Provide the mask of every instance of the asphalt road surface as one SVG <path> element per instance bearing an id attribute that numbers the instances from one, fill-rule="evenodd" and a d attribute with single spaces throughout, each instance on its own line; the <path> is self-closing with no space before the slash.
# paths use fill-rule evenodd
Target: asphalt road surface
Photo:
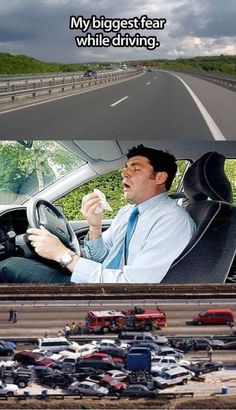
<path id="1" fill-rule="evenodd" d="M 12 302 L 7 303 L 3 302 L 0 305 L 0 337 L 42 337 L 46 329 L 50 336 L 57 336 L 57 332 L 63 329 L 66 323 L 84 321 L 86 314 L 89 310 L 102 310 L 126 308 L 130 306 L 129 300 L 126 305 L 120 305 L 108 304 L 108 302 L 85 301 L 71 302 L 56 301 L 52 302 L 38 302 L 34 303 Z M 166 312 L 167 318 L 167 326 L 157 333 L 169 336 L 223 335 L 230 336 L 233 330 L 228 326 L 224 325 L 218 326 L 206 326 L 190 325 L 185 323 L 192 320 L 195 314 L 209 307 L 228 307 L 236 312 L 236 301 L 217 301 L 204 301 L 164 302 L 156 302 L 162 310 Z M 8 322 L 8 312 L 10 307 L 16 308 L 18 315 L 18 322 L 15 324 Z M 138 301 L 134 303 L 138 306 L 143 306 Z M 144 304 L 146 306 L 152 306 L 157 304 L 153 300 L 153 305 Z"/>
<path id="2" fill-rule="evenodd" d="M 236 98 L 236 93 L 214 84 L 185 74 L 176 74 L 158 71 L 154 71 L 127 81 L 64 98 L 56 99 L 18 109 L 9 109 L 0 113 L 0 138 L 33 138 L 110 139 L 120 138 L 126 139 L 139 138 L 144 140 L 152 138 L 163 139 L 208 140 L 213 139 L 222 140 L 227 139 L 232 140 L 236 139 L 236 118 L 235 114 Z"/>

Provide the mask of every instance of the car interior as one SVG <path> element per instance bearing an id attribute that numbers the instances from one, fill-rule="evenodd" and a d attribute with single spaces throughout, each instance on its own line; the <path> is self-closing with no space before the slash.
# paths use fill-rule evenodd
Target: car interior
<path id="1" fill-rule="evenodd" d="M 44 199 L 55 204 L 58 199 L 75 188 L 91 180 L 112 170 L 122 168 L 125 164 L 127 150 L 135 145 L 141 144 L 170 152 L 178 159 L 189 160 L 189 166 L 175 194 L 171 194 L 190 214 L 196 222 L 197 229 L 192 239 L 180 256 L 175 260 L 162 282 L 163 284 L 174 283 L 223 283 L 236 281 L 236 264 L 235 260 L 236 246 L 236 207 L 233 203 L 232 182 L 230 183 L 225 173 L 224 167 L 225 159 L 236 159 L 236 143 L 232 141 L 191 141 L 187 143 L 183 141 L 129 140 L 88 141 L 74 140 L 58 141 L 61 145 L 81 158 L 85 161 L 84 165 L 67 176 L 60 179 L 32 197 L 36 200 Z M 0 260 L 17 255 L 28 257 L 28 245 L 18 239 L 24 235 L 29 224 L 29 201 L 26 200 L 19 204 L 0 204 Z M 80 244 L 88 230 L 87 222 L 83 220 L 68 221 Z M 103 230 L 110 226 L 111 219 L 103 219 Z"/>

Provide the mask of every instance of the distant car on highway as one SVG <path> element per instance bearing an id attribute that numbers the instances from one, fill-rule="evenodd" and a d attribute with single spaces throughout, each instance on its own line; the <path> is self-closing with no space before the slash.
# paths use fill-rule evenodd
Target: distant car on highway
<path id="1" fill-rule="evenodd" d="M 97 77 L 97 72 L 94 70 L 89 69 L 84 72 L 84 77 L 95 78 Z"/>

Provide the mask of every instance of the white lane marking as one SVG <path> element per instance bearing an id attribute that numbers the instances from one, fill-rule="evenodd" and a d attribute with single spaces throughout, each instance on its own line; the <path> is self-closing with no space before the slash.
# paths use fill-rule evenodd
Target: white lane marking
<path id="1" fill-rule="evenodd" d="M 152 82 L 147 82 L 146 85 L 150 85 L 151 83 Z"/>
<path id="2" fill-rule="evenodd" d="M 205 108 L 204 106 L 196 95 L 192 90 L 178 75 L 172 73 L 168 73 L 178 78 L 184 85 L 192 97 L 195 102 L 205 121 L 212 134 L 213 138 L 216 140 L 226 140 L 225 138 L 216 124 L 213 119 Z"/>
<path id="3" fill-rule="evenodd" d="M 128 96 L 126 96 L 121 99 L 110 105 L 112 107 L 113 107 L 120 103 L 128 98 Z"/>
<path id="4" fill-rule="evenodd" d="M 15 111 L 30 108 L 39 105 L 48 103 L 53 102 L 57 100 L 68 98 L 89 92 L 100 90 L 100 89 L 112 86 L 114 85 L 114 83 L 110 83 L 108 84 L 103 84 L 103 86 L 101 87 L 96 88 L 92 87 L 86 90 L 81 91 L 77 92 L 70 93 L 66 95 L 62 96 L 56 96 L 47 100 L 40 101 L 31 103 L 28 104 L 23 106 L 10 108 L 3 111 L 0 111 L 0 115 Z M 118 84 L 125 81 L 126 80 L 121 80 L 116 83 Z"/>

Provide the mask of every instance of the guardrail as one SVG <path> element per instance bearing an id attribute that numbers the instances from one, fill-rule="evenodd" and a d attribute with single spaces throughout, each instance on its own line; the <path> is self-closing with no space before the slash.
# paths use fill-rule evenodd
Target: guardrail
<path id="1" fill-rule="evenodd" d="M 233 91 L 236 91 L 236 78 L 232 76 L 233 77 L 227 77 L 224 75 L 218 75 L 209 73 L 197 72 L 193 71 L 173 70 L 169 69 L 166 71 L 172 71 L 181 73 L 185 74 L 189 74 L 199 78 L 201 78 L 207 81 L 213 82 L 225 88 L 229 89 Z"/>
<path id="2" fill-rule="evenodd" d="M 24 78 L 17 78 L 5 81 L 0 80 L 0 94 L 5 93 L 17 91 L 30 89 L 41 88 L 44 86 L 49 86 L 58 84 L 58 85 L 76 81 L 83 78 L 83 73 L 71 73 L 68 75 L 63 74 L 59 75 L 47 75 L 45 78 L 39 75 L 31 78 L 26 77 Z"/>
<path id="3" fill-rule="evenodd" d="M 7 103 L 11 102 L 13 103 L 23 97 L 29 97 L 33 98 L 44 95 L 48 96 L 52 96 L 53 93 L 63 92 L 71 90 L 75 91 L 77 87 L 77 91 L 92 87 L 98 87 L 104 84 L 130 78 L 139 74 L 142 73 L 142 69 L 136 69 L 134 70 L 130 70 L 103 74 L 103 73 L 97 75 L 89 78 L 78 75 L 73 76 L 73 75 L 68 76 L 54 77 L 44 80 L 40 77 L 37 81 L 31 82 L 27 80 L 22 81 L 18 84 L 7 84 L 5 87 L 3 92 L 0 91 L 0 103 Z"/>
<path id="4" fill-rule="evenodd" d="M 26 400 L 30 399 L 45 400 L 59 400 L 72 399 L 81 400 L 85 399 L 100 400 L 103 398 L 112 400 L 116 399 L 118 400 L 124 398 L 132 398 L 136 400 L 143 397 L 125 397 L 119 394 L 106 396 L 100 397 L 102 396 L 85 396 L 81 394 L 73 394 L 53 393 L 49 393 L 43 390 L 41 394 L 28 394 L 14 395 L 13 397 L 18 400 Z M 183 397 L 193 397 L 195 392 L 188 392 L 176 393 L 178 392 L 160 393 L 158 392 L 155 398 L 151 397 L 144 397 L 149 400 L 154 399 L 173 399 Z M 0 395 L 0 400 L 7 400 L 13 398 L 6 395 Z"/>
<path id="5" fill-rule="evenodd" d="M 87 334 L 84 333 L 83 335 L 74 335 L 70 336 L 69 340 L 72 341 L 77 342 L 81 344 L 91 343 L 92 340 L 100 340 L 104 339 L 104 338 L 123 342 L 131 344 L 136 341 L 131 341 L 124 338 L 120 339 L 118 335 L 114 333 L 110 333 L 105 335 L 96 333 L 92 334 L 91 333 Z M 17 345 L 38 345 L 38 338 L 34 337 L 12 337 L 6 336 L 1 338 L 1 340 L 14 342 Z M 174 340 L 193 339 L 198 336 L 175 335 L 170 336 L 166 336 L 170 344 Z M 230 341 L 236 341 L 236 335 L 217 335 L 217 334 L 212 337 L 215 340 Z M 142 332 L 139 333 L 142 334 Z M 220 349 L 223 350 L 225 349 Z"/>
<path id="6" fill-rule="evenodd" d="M 141 299 L 145 300 L 156 299 L 166 299 L 185 298 L 196 299 L 219 298 L 224 297 L 231 298 L 235 298 L 236 292 L 236 284 L 227 284 L 180 284 L 172 285 L 150 284 L 98 284 L 94 285 L 88 284 L 81 285 L 75 284 L 47 284 L 47 286 L 44 284 L 0 284 L 0 295 L 1 301 L 18 300 L 77 300 L 125 300 L 129 299 L 136 300 Z"/>
<path id="7" fill-rule="evenodd" d="M 51 72 L 27 74 L 26 73 L 18 74 L 11 74 L 13 75 L 7 74 L 1 74 L 0 77 L 0 83 L 10 81 L 17 81 L 29 79 L 33 79 L 53 77 L 71 76 L 74 75 L 83 75 L 84 73 L 84 69 L 83 71 L 63 72 Z"/>

